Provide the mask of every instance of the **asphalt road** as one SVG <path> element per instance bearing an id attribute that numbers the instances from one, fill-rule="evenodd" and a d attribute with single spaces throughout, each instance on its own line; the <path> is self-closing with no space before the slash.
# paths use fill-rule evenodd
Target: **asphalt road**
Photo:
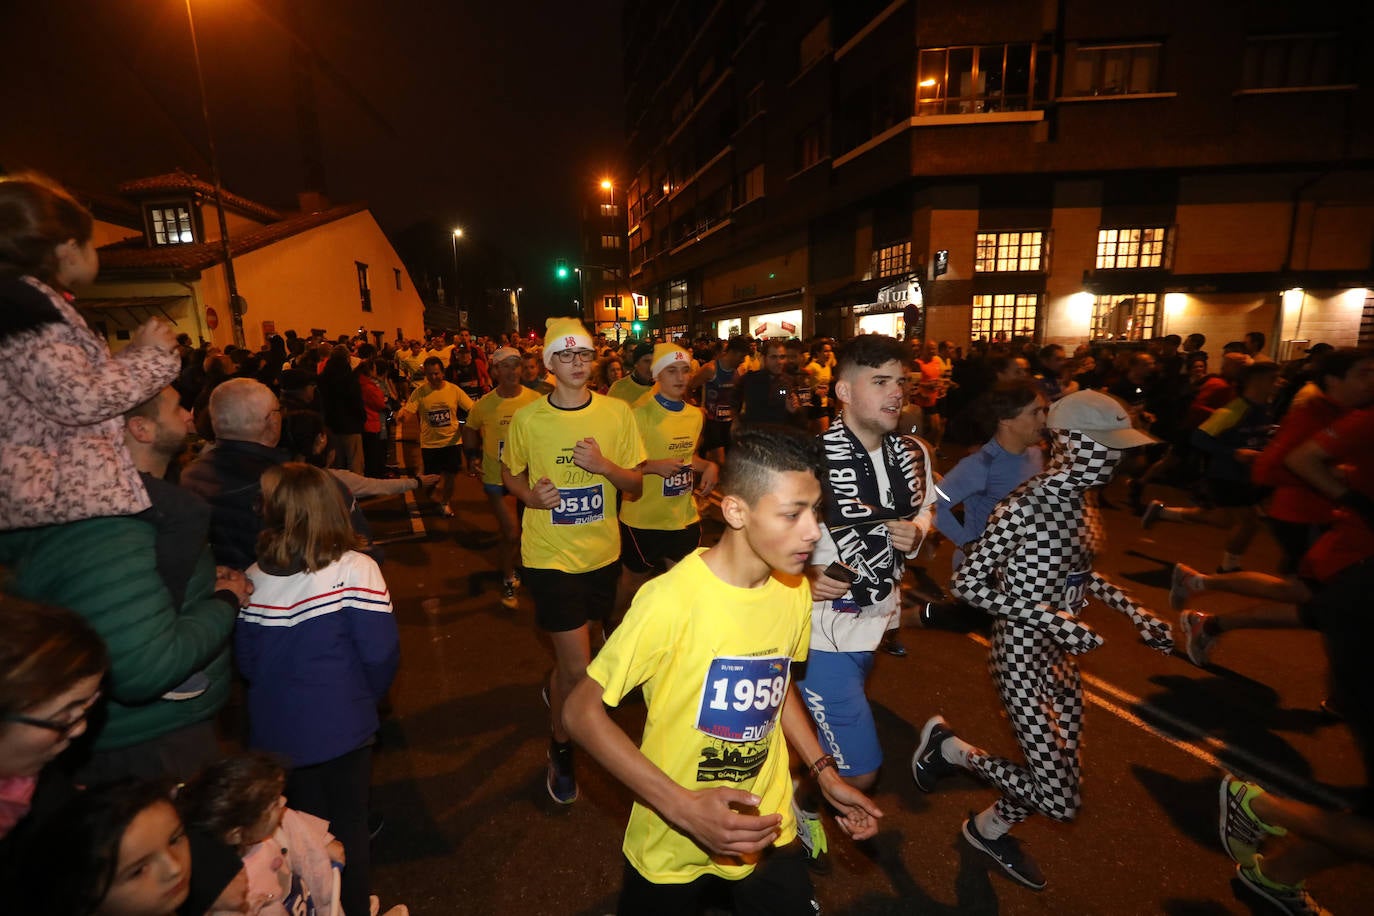
<path id="1" fill-rule="evenodd" d="M 875 798 L 886 814 L 881 835 L 860 847 L 830 829 L 833 872 L 815 881 L 826 914 L 999 913 L 1170 914 L 1197 916 L 1272 912 L 1233 881 L 1233 867 L 1218 845 L 1216 825 L 1219 766 L 1245 773 L 1289 794 L 1336 804 L 1363 781 L 1360 763 L 1347 730 L 1320 712 L 1326 671 L 1318 637 L 1309 631 L 1229 633 L 1206 671 L 1143 647 L 1126 619 L 1096 603 L 1084 613 L 1108 642 L 1082 660 L 1089 700 L 1084 739 L 1084 805 L 1076 822 L 1065 826 L 1037 817 L 1016 830 L 1048 875 L 1049 887 L 1037 893 L 1013 884 L 958 837 L 961 819 L 991 802 L 994 793 L 971 778 L 952 778 L 931 796 L 917 790 L 907 768 L 923 721 L 938 711 L 969 741 L 1016 758 L 1017 751 L 985 666 L 986 649 L 973 636 L 906 628 L 907 659 L 881 655 L 869 688 L 887 761 Z M 386 905 L 407 902 L 413 914 L 600 914 L 613 912 L 623 862 L 619 849 L 631 796 L 584 754 L 579 759 L 580 800 L 568 808 L 552 803 L 543 786 L 548 717 L 539 692 L 553 655 L 535 627 L 528 597 L 511 613 L 498 604 L 494 526 L 476 480 L 460 480 L 453 519 L 442 519 L 425 497 L 376 501 L 366 508 L 388 553 L 384 567 L 402 632 L 403 661 L 375 760 L 373 808 L 387 821 L 374 843 L 374 887 Z M 1166 523 L 1146 534 L 1123 510 L 1106 512 L 1112 542 L 1098 569 L 1165 614 L 1168 570 L 1175 560 L 1210 568 L 1219 558 L 1221 531 Z M 1315 877 L 1309 890 L 1335 914 L 1374 912 L 1374 869 L 1354 864 Z M 629 703 L 613 715 L 633 735 L 643 725 L 644 707 Z M 1272 568 L 1274 549 L 1262 536 L 1247 558 L 1253 569 Z M 943 583 L 949 563 L 947 544 L 926 567 Z M 1239 607 L 1239 599 L 1220 595 L 1207 608 Z"/>

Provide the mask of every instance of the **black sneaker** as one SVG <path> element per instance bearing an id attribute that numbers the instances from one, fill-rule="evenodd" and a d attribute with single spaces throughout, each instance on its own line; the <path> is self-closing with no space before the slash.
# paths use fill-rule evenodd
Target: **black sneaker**
<path id="1" fill-rule="evenodd" d="M 899 641 L 895 634 L 896 631 L 889 631 L 888 635 L 884 637 L 880 644 L 880 648 L 888 654 L 898 658 L 904 658 L 908 656 L 908 651 L 904 645 Z"/>
<path id="2" fill-rule="evenodd" d="M 944 741 L 955 736 L 945 720 L 938 715 L 928 719 L 923 728 L 920 742 L 912 758 L 911 767 L 913 777 L 918 787 L 924 792 L 928 793 L 933 791 L 939 779 L 957 772 L 961 767 L 946 761 L 941 752 Z"/>
<path id="3" fill-rule="evenodd" d="M 570 805 L 576 801 L 579 794 L 573 767 L 573 753 L 571 744 L 559 744 L 555 743 L 550 745 L 546 775 L 546 788 L 551 798 L 560 804 Z"/>
<path id="4" fill-rule="evenodd" d="M 986 838 L 978 833 L 973 817 L 971 816 L 963 822 L 961 830 L 963 836 L 972 846 L 987 855 L 1018 883 L 1035 890 L 1042 890 L 1046 885 L 1046 881 L 1035 859 L 1023 850 L 1019 841 L 1007 834 L 996 840 Z"/>
<path id="5" fill-rule="evenodd" d="M 1157 500 L 1153 500 L 1145 507 L 1141 517 L 1141 525 L 1143 530 L 1150 530 L 1160 519 L 1162 512 L 1167 506 L 1161 501 Z"/>

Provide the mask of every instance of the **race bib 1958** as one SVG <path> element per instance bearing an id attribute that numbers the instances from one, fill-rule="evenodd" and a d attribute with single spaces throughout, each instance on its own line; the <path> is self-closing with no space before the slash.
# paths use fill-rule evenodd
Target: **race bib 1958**
<path id="1" fill-rule="evenodd" d="M 557 525 L 579 525 L 601 521 L 604 517 L 604 499 L 601 485 L 578 488 L 560 488 L 561 500 L 559 505 L 552 510 L 552 524 Z"/>
<path id="2" fill-rule="evenodd" d="M 759 741 L 766 737 L 774 726 L 785 694 L 791 659 L 785 656 L 772 657 L 721 657 L 712 660 L 705 678 L 696 729 L 718 739 L 734 742 Z"/>

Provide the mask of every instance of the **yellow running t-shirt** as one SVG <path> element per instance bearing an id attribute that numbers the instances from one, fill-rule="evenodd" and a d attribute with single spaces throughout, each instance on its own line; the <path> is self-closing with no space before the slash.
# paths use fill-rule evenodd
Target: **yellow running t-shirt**
<path id="1" fill-rule="evenodd" d="M 622 468 L 636 468 L 644 459 L 644 451 L 631 410 L 624 402 L 590 392 L 590 399 L 582 408 L 566 409 L 555 407 L 546 396 L 516 412 L 508 429 L 503 462 L 514 476 L 527 471 L 530 487 L 547 476 L 561 492 L 562 503 L 552 511 L 526 506 L 522 526 L 521 550 L 524 566 L 578 573 L 599 569 L 620 558 L 620 541 L 616 513 L 616 488 L 603 476 L 584 471 L 573 463 L 573 446 L 586 437 L 595 439 L 604 457 Z"/>
<path id="2" fill-rule="evenodd" d="M 481 435 L 482 443 L 482 483 L 490 485 L 502 485 L 501 461 L 510 422 L 513 415 L 521 407 L 539 400 L 541 396 L 537 392 L 521 386 L 520 393 L 511 397 L 503 397 L 494 389 L 479 399 L 468 415 L 467 428 Z"/>
<path id="3" fill-rule="evenodd" d="M 646 394 L 654 389 L 654 384 L 643 385 L 636 381 L 632 374 L 627 374 L 610 386 L 606 396 L 622 400 L 630 405 L 634 405 Z"/>
<path id="4" fill-rule="evenodd" d="M 654 394 L 642 398 L 634 407 L 633 413 L 649 459 L 671 458 L 683 466 L 677 474 L 667 478 L 648 473 L 644 474 L 643 493 L 638 500 L 623 500 L 620 517 L 625 524 L 633 528 L 660 530 L 682 530 L 700 519 L 693 491 L 695 481 L 691 463 L 703 426 L 704 413 L 694 405 L 684 404 L 680 411 L 666 409 Z"/>
<path id="5" fill-rule="evenodd" d="M 460 426 L 458 410 L 471 411 L 474 405 L 472 400 L 459 386 L 446 381 L 441 389 L 436 389 L 426 382 L 413 390 L 403 410 L 417 414 L 421 431 L 420 444 L 422 448 L 441 448 L 449 446 L 461 445 L 462 426 Z"/>
<path id="6" fill-rule="evenodd" d="M 700 549 L 639 590 L 626 616 L 588 667 L 587 675 L 603 687 L 603 701 L 615 707 L 630 690 L 642 684 L 648 714 L 640 750 L 672 780 L 691 790 L 731 787 L 760 796 L 759 815 L 782 814 L 776 846 L 788 844 L 795 836 L 788 752 L 778 717 L 791 680 L 791 664 L 806 660 L 810 638 L 811 595 L 803 576 L 792 586 L 775 577 L 756 589 L 737 588 L 722 581 L 706 566 Z M 622 848 L 627 858 L 648 881 L 663 884 L 687 883 L 706 873 L 737 880 L 751 873 L 759 857 L 714 857 L 647 806 L 634 802 Z"/>

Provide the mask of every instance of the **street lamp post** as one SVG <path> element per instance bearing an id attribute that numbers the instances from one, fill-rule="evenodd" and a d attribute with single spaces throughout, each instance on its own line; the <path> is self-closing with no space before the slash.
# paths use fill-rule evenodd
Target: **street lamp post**
<path id="1" fill-rule="evenodd" d="M 186 0 L 186 9 L 203 118 L 207 138 L 220 240 L 234 341 L 237 347 L 245 348 L 247 344 L 243 321 L 244 302 L 238 294 L 225 213 L 221 178 L 212 125 L 208 108 L 191 0 Z"/>
<path id="2" fill-rule="evenodd" d="M 453 265 L 454 269 L 453 288 L 455 309 L 461 312 L 461 307 L 459 295 L 459 272 L 458 249 L 458 240 L 463 237 L 464 233 L 462 228 L 456 226 L 452 231 Z"/>

